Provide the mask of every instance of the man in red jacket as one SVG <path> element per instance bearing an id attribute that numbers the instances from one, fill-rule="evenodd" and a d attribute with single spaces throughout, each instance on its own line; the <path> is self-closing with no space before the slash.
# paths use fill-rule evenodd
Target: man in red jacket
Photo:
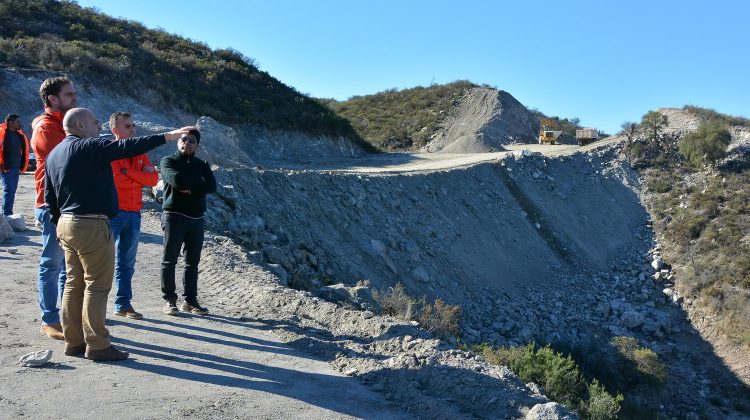
<path id="1" fill-rule="evenodd" d="M 21 118 L 16 114 L 9 114 L 0 126 L 0 181 L 3 190 L 2 213 L 3 216 L 8 216 L 13 214 L 13 207 L 20 174 L 25 172 L 28 167 L 29 161 L 30 148 L 28 139 L 21 129 Z"/>
<path id="2" fill-rule="evenodd" d="M 42 83 L 39 93 L 46 112 L 32 120 L 32 146 L 36 156 L 37 166 L 35 173 L 36 199 L 35 216 L 42 228 L 42 247 L 38 275 L 38 286 L 42 325 L 41 332 L 49 337 L 60 340 L 64 339 L 57 303 L 63 292 L 66 277 L 64 252 L 58 242 L 55 227 L 51 222 L 51 216 L 44 202 L 45 182 L 45 162 L 48 155 L 66 136 L 63 126 L 63 116 L 77 105 L 77 93 L 71 80 L 63 77 L 48 78 Z"/>
<path id="3" fill-rule="evenodd" d="M 158 173 L 145 153 L 131 158 L 121 159 L 111 163 L 119 202 L 119 210 L 117 216 L 110 220 L 111 227 L 116 247 L 115 275 L 114 280 L 117 286 L 117 291 L 115 301 L 115 315 L 123 316 L 132 319 L 143 319 L 142 314 L 134 310 L 131 303 L 132 295 L 132 288 L 131 283 L 134 272 L 137 251 L 140 235 L 142 200 L 142 187 L 154 187 L 158 181 Z M 126 112 L 116 112 L 109 118 L 110 128 L 117 140 L 135 137 L 136 128 L 131 114 Z"/>

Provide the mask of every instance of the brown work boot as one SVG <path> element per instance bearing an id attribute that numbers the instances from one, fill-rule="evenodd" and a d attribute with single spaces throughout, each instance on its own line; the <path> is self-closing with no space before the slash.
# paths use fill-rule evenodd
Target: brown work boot
<path id="1" fill-rule="evenodd" d="M 43 324 L 40 329 L 42 334 L 54 339 L 60 340 L 64 340 L 64 337 L 61 324 Z"/>
<path id="2" fill-rule="evenodd" d="M 130 354 L 126 351 L 121 351 L 112 346 L 101 350 L 88 350 L 85 354 L 85 358 L 90 360 L 97 361 L 118 361 L 127 359 Z"/>
<path id="3" fill-rule="evenodd" d="M 127 318 L 132 319 L 138 320 L 143 319 L 143 315 L 141 313 L 137 312 L 131 307 L 132 308 L 124 309 L 119 311 L 115 311 L 114 314 L 118 316 L 122 316 Z"/>
<path id="4" fill-rule="evenodd" d="M 85 353 L 86 349 L 86 345 L 85 343 L 80 345 L 75 346 L 71 346 L 65 345 L 64 354 L 67 356 L 77 356 L 82 355 Z"/>

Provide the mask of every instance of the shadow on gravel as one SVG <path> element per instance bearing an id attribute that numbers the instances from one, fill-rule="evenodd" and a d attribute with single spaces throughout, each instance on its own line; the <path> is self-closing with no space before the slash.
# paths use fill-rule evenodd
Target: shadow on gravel
<path id="1" fill-rule="evenodd" d="M 38 237 L 42 234 L 38 231 L 34 230 L 25 230 L 27 231 L 15 232 L 14 238 L 9 238 L 2 242 L 2 247 L 0 247 L 0 250 L 7 247 L 30 246 L 40 246 L 39 241 L 33 241 L 28 238 Z"/>
<path id="2" fill-rule="evenodd" d="M 153 244 L 162 245 L 163 243 L 163 236 L 161 235 L 156 235 L 145 232 L 141 232 L 140 238 L 140 242 L 146 244 Z"/>
<path id="3" fill-rule="evenodd" d="M 275 342 L 219 330 L 202 327 L 186 323 L 181 323 L 151 319 L 144 319 L 136 323 L 132 323 L 115 320 L 108 320 L 107 324 L 124 326 L 136 329 L 169 335 L 180 338 L 194 340 L 244 349 L 245 350 L 269 352 L 299 356 L 298 351 Z M 185 329 L 201 333 L 224 336 L 229 339 L 239 340 L 241 341 L 234 341 L 203 335 L 194 334 L 180 330 Z M 143 325 L 147 323 L 168 327 L 169 328 L 163 328 L 147 325 Z M 180 318 L 187 318 L 193 316 L 187 315 L 181 315 Z"/>
<path id="4" fill-rule="evenodd" d="M 121 338 L 112 340 L 127 349 L 132 355 L 171 361 L 170 366 L 158 365 L 134 358 L 122 363 L 121 366 L 173 378 L 229 387 L 267 392 L 291 398 L 340 413 L 358 417 L 372 417 L 372 407 L 366 408 L 372 401 L 357 401 L 371 398 L 352 387 L 352 379 L 343 377 L 270 366 L 243 360 L 237 360 L 205 353 L 178 349 Z M 305 357 L 298 351 L 289 348 L 289 356 Z M 209 337 L 195 337 L 212 342 Z M 337 394 L 331 394 L 330 390 L 337 390 Z M 290 360 L 289 365 L 296 364 Z"/>

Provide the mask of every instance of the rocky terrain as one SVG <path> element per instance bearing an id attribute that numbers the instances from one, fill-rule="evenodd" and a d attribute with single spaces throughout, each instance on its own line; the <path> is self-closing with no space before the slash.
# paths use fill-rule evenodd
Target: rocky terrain
<path id="1" fill-rule="evenodd" d="M 412 157 L 407 157 L 401 167 L 372 172 L 357 169 L 359 150 L 330 140 L 311 156 L 302 155 L 294 135 L 274 134 L 282 140 L 249 135 L 250 131 L 166 109 L 158 111 L 91 87 L 80 87 L 79 105 L 90 107 L 102 118 L 115 110 L 132 109 L 142 133 L 197 122 L 203 130 L 202 155 L 213 164 L 220 188 L 209 200 L 207 249 L 201 272 L 207 303 L 233 322 L 263 319 L 289 344 L 330 362 L 341 373 L 355 377 L 417 417 L 452 417 L 513 418 L 540 411 L 549 401 L 538 386 L 524 384 L 506 368 L 491 366 L 475 354 L 457 349 L 455 341 L 440 341 L 414 324 L 380 316 L 371 294 L 402 283 L 411 296 L 442 299 L 463 309 L 461 342 L 518 345 L 533 341 L 592 351 L 605 351 L 610 336 L 634 336 L 660 356 L 669 366 L 669 381 L 662 395 L 644 396 L 644 403 L 669 418 L 740 418 L 736 403 L 746 397 L 739 376 L 726 367 L 688 319 L 682 306 L 690 304 L 674 290 L 670 269 L 664 263 L 641 201 L 639 181 L 621 154 L 618 138 L 556 155 L 525 151 L 509 152 L 482 163 L 429 170 L 408 170 Z M 534 133 L 533 124 L 503 92 L 478 89 L 467 103 L 473 103 L 434 144 L 446 153 L 498 150 L 507 143 L 524 141 L 524 133 Z M 39 105 L 34 93 L 41 80 L 5 72 L 12 88 L 0 98 L 0 110 L 13 109 L 28 123 Z M 154 225 L 159 204 L 152 200 L 148 205 L 149 234 L 158 241 L 159 231 Z M 145 248 L 138 259 L 158 265 L 158 249 Z M 333 169 L 319 161 L 323 156 L 351 157 Z M 300 169 L 284 169 L 283 159 L 313 161 Z M 3 348 L 5 358 L 32 347 L 28 344 L 14 349 Z M 172 150 L 162 147 L 151 155 L 154 160 Z M 32 299 L 17 304 L 34 307 Z M 285 141 L 295 147 L 278 148 Z M 3 394 L 0 402 L 14 400 Z"/>
<path id="2" fill-rule="evenodd" d="M 461 99 L 458 105 L 446 119 L 443 123 L 442 129 L 432 136 L 432 140 L 425 146 L 425 151 L 432 152 L 455 153 L 467 153 L 490 152 L 504 150 L 503 145 L 510 143 L 534 143 L 539 129 L 539 123 L 532 113 L 511 95 L 505 91 L 487 88 L 471 88 Z"/>

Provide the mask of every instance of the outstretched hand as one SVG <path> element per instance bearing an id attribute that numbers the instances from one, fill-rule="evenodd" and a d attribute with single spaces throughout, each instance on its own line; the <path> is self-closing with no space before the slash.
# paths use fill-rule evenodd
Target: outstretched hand
<path id="1" fill-rule="evenodd" d="M 197 130 L 197 127 L 193 126 L 187 126 L 168 132 L 164 134 L 166 141 L 176 141 L 191 130 Z"/>

